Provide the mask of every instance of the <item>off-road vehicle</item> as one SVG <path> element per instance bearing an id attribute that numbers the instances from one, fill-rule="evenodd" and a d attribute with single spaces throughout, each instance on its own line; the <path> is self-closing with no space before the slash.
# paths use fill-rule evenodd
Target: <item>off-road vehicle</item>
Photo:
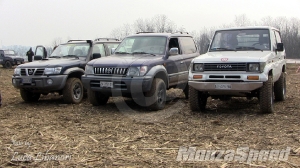
<path id="1" fill-rule="evenodd" d="M 273 106 L 274 100 L 281 101 L 285 100 L 286 90 L 286 79 L 285 75 L 286 69 L 286 56 L 279 30 L 272 27 L 262 27 L 247 27 L 223 29 L 216 31 L 207 53 L 196 58 L 192 61 L 189 72 L 189 94 L 190 92 L 189 102 L 191 110 L 197 110 L 204 111 L 207 103 L 207 98 L 210 96 L 215 99 L 227 100 L 233 97 L 247 97 L 249 100 L 256 96 L 259 100 L 260 108 L 260 112 L 265 113 L 272 113 L 274 110 Z"/>
<path id="2" fill-rule="evenodd" d="M 14 87 L 20 89 L 20 93 L 23 100 L 28 102 L 33 101 L 37 101 L 40 97 L 41 94 L 46 95 L 52 92 L 57 92 L 62 95 L 65 103 L 80 103 L 83 97 L 84 89 L 81 81 L 81 77 L 84 73 L 86 63 L 91 60 L 97 58 L 110 55 L 110 48 L 116 48 L 121 41 L 114 39 L 99 38 L 94 41 L 90 40 L 71 40 L 66 43 L 59 45 L 48 58 L 47 53 L 44 47 L 40 46 L 37 47 L 34 58 L 36 61 L 17 66 L 14 71 L 14 75 L 12 77 L 12 83 Z"/>
<path id="3" fill-rule="evenodd" d="M 0 63 L 3 67 L 8 68 L 12 68 L 12 66 L 19 65 L 24 63 L 24 58 L 21 58 L 23 57 L 17 55 L 14 50 L 0 50 Z"/>
<path id="4" fill-rule="evenodd" d="M 81 78 L 84 85 L 88 92 L 88 96 L 91 104 L 96 105 L 105 105 L 110 97 L 121 96 L 133 98 L 139 105 L 148 107 L 154 110 L 164 109 L 166 98 L 166 90 L 170 88 L 178 88 L 185 89 L 186 97 L 188 92 L 186 88 L 188 80 L 188 68 L 192 59 L 201 54 L 199 54 L 192 36 L 186 33 L 138 33 L 133 35 L 127 36 L 115 50 L 114 55 L 98 60 L 92 60 L 86 65 L 85 74 Z"/>

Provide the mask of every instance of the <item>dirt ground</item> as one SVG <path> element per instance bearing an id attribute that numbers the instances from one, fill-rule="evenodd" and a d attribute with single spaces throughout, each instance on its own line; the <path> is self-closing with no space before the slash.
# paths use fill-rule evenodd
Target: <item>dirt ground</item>
<path id="1" fill-rule="evenodd" d="M 169 90 L 167 106 L 164 110 L 153 112 L 136 105 L 132 99 L 110 98 L 107 105 L 99 107 L 93 107 L 86 99 L 79 105 L 65 104 L 59 95 L 52 95 L 42 96 L 38 103 L 24 103 L 20 96 L 19 91 L 12 86 L 11 81 L 13 69 L 0 68 L 0 89 L 2 93 L 3 104 L 0 110 L 0 167 L 223 167 L 300 167 L 300 89 L 300 74 L 295 73 L 297 68 L 295 64 L 288 64 L 287 79 L 287 99 L 283 102 L 276 102 L 274 114 L 258 115 L 259 107 L 257 99 L 248 100 L 244 98 L 235 98 L 229 101 L 222 101 L 209 99 L 206 113 L 194 113 L 189 110 L 188 102 L 181 91 L 176 89 Z M 235 150 L 240 147 L 246 147 L 257 150 L 286 149 L 291 148 L 288 160 L 284 161 L 254 161 L 250 163 L 234 161 L 176 161 L 178 150 L 181 147 L 194 147 L 205 150 Z"/>

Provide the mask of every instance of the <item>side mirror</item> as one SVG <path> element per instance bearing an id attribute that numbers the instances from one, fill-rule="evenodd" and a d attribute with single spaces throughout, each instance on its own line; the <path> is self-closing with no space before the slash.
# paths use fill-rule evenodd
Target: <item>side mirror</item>
<path id="1" fill-rule="evenodd" d="M 275 50 L 279 51 L 283 51 L 284 50 L 283 43 L 277 43 L 277 49 Z"/>
<path id="2" fill-rule="evenodd" d="M 116 48 L 112 48 L 111 50 L 111 54 L 113 54 L 115 52 Z"/>
<path id="3" fill-rule="evenodd" d="M 169 50 L 169 54 L 170 56 L 174 55 L 178 55 L 179 51 L 178 53 L 178 48 L 172 48 Z"/>
<path id="4" fill-rule="evenodd" d="M 35 62 L 37 60 L 42 60 L 43 58 L 43 57 L 39 55 L 35 55 L 34 58 Z"/>
<path id="5" fill-rule="evenodd" d="M 44 49 L 44 57 L 43 55 L 44 59 L 47 58 L 47 52 L 45 48 Z"/>
<path id="6" fill-rule="evenodd" d="M 92 58 L 94 59 L 101 58 L 101 54 L 99 53 L 93 53 Z"/>

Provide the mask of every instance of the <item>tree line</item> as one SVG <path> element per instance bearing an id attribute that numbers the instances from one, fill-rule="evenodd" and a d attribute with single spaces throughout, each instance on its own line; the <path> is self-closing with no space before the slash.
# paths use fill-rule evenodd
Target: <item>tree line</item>
<path id="1" fill-rule="evenodd" d="M 300 24 L 300 20 L 297 18 L 293 18 L 281 17 L 273 18 L 269 16 L 263 18 L 259 21 L 252 21 L 244 14 L 240 15 L 236 15 L 234 19 L 231 23 L 221 25 L 218 27 L 203 27 L 196 31 L 192 31 L 189 33 L 193 36 L 200 53 L 201 54 L 205 53 L 208 45 L 213 35 L 215 30 L 221 28 L 237 27 L 244 26 L 271 26 L 276 28 L 281 31 L 282 40 L 284 44 L 286 51 L 287 58 L 300 58 L 299 51 L 300 53 L 300 36 L 299 32 Z M 116 38 L 121 40 L 125 37 L 131 34 L 134 34 L 138 32 L 156 32 L 161 33 L 165 32 L 169 33 L 180 32 L 186 32 L 186 29 L 183 27 L 179 27 L 165 15 L 156 15 L 153 17 L 144 19 L 140 18 L 136 20 L 131 24 L 127 23 L 119 27 L 112 30 L 110 34 L 110 38 Z M 30 47 L 26 46 L 15 46 L 4 46 L 3 49 L 13 49 L 19 55 L 24 56 Z M 58 45 L 65 42 L 62 38 L 55 38 L 52 43 L 50 47 L 46 47 L 48 54 L 52 53 L 53 48 Z M 67 41 L 72 38 L 68 37 Z"/>

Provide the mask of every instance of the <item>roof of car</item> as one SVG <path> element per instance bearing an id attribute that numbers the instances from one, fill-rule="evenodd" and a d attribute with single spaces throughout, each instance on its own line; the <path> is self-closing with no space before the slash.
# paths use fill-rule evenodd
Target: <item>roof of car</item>
<path id="1" fill-rule="evenodd" d="M 127 36 L 127 37 L 142 36 L 157 36 L 172 37 L 180 37 L 178 36 L 185 37 L 192 37 L 192 35 L 191 35 L 186 32 L 182 32 L 168 33 L 163 33 L 147 32 L 138 32 L 138 33 Z"/>
<path id="2" fill-rule="evenodd" d="M 270 26 L 245 26 L 243 27 L 236 27 L 226 28 L 218 29 L 215 31 L 228 30 L 234 30 L 249 29 L 266 29 L 279 30 L 275 28 Z"/>

